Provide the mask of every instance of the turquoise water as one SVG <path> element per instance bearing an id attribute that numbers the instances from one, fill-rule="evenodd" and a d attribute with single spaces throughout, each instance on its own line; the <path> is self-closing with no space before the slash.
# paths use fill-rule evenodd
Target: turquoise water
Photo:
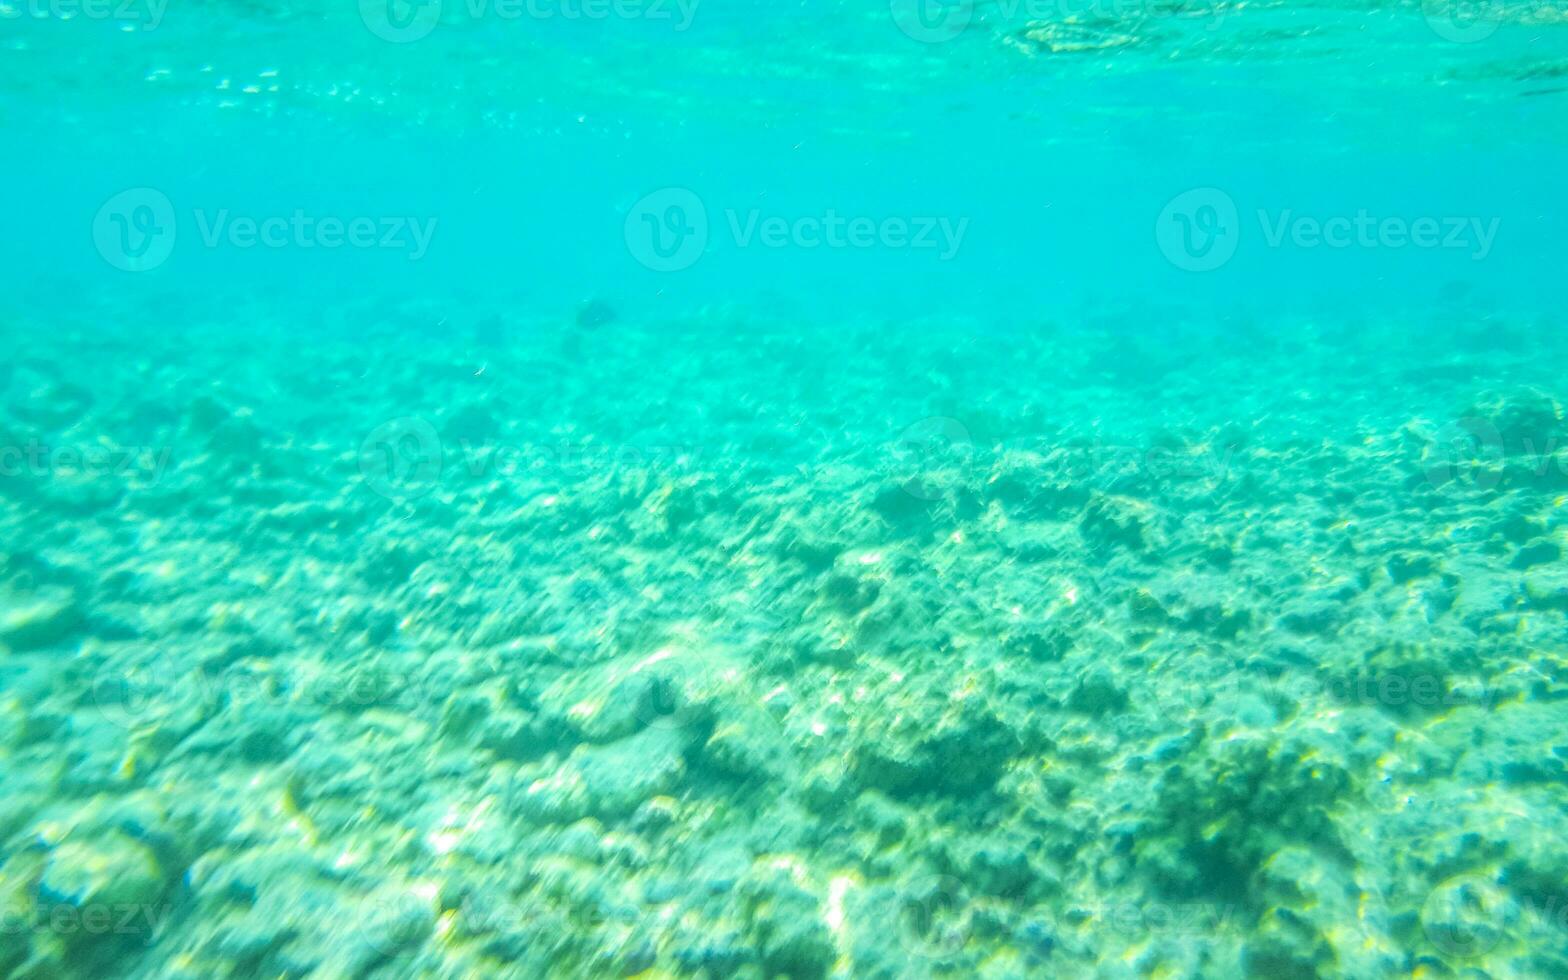
<path id="1" fill-rule="evenodd" d="M 1568 421 L 1563 417 L 1568 9 L 1549 2 L 741 2 L 111 3 L 0 0 L 0 120 L 11 154 L 0 325 L 0 781 L 0 974 L 10 977 L 1546 977 L 1568 972 Z"/>

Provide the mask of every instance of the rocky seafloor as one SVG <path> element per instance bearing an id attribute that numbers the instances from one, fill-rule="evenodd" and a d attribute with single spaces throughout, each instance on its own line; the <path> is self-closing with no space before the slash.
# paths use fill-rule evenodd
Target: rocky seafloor
<path id="1" fill-rule="evenodd" d="M 721 311 L 651 324 L 367 305 L 273 327 L 241 308 L 148 332 L 138 316 L 8 317 L 0 396 L 0 975 L 11 977 L 785 976 L 1534 977 L 1568 974 L 1568 537 L 1562 334 L 1548 322 L 1492 315 L 1158 327 L 1116 316 L 1014 326 L 855 323 L 805 327 Z"/>

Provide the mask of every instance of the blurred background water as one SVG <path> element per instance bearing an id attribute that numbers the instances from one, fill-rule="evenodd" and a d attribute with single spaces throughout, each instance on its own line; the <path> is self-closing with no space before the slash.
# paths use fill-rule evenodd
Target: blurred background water
<path id="1" fill-rule="evenodd" d="M 1568 38 L 1551 7 L 1320 3 L 1197 4 L 1035 2 L 926 4 L 923 22 L 903 2 L 630 4 L 594 19 L 573 3 L 499 4 L 200 3 L 159 9 L 137 0 L 107 16 L 65 16 L 36 0 L 7 7 L 0 116 L 15 148 L 3 264 L 17 284 L 68 281 L 76 288 L 189 295 L 261 286 L 272 298 L 498 292 L 543 313 L 602 297 L 628 311 L 673 312 L 721 302 L 893 318 L 935 313 L 1030 319 L 1090 304 L 1173 306 L 1201 314 L 1438 309 L 1462 296 L 1515 309 L 1554 310 L 1563 296 L 1559 245 L 1565 232 L 1559 172 L 1568 117 Z M 201 218 L 232 216 L 413 217 L 436 223 L 429 249 L 236 247 L 203 242 Z M 1480 258 L 1474 248 L 1271 246 L 1258 215 L 1496 221 L 1495 244 Z M 965 228 L 957 248 L 772 246 L 738 241 L 730 221 L 759 216 L 945 219 Z M 91 232 L 102 205 L 125 188 L 151 188 L 168 199 L 179 238 L 164 263 L 132 275 L 104 263 Z M 1235 203 L 1239 235 L 1232 258 L 1210 272 L 1189 272 L 1163 254 L 1157 226 L 1168 202 L 1193 188 L 1215 188 Z M 628 243 L 627 216 L 650 191 L 686 189 L 706 206 L 709 232 L 700 260 L 674 272 L 648 269 Z M 401 12 L 414 19 L 405 36 L 391 27 Z"/>

